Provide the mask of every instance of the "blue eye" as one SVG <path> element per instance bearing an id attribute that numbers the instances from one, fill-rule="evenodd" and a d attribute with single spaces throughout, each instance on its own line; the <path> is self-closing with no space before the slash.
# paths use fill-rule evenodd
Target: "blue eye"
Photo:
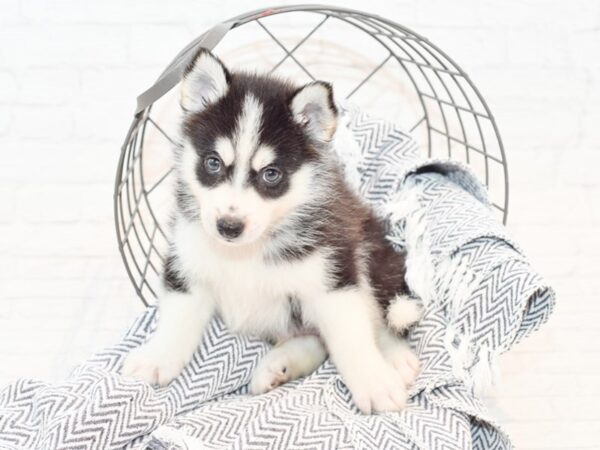
<path id="1" fill-rule="evenodd" d="M 209 173 L 219 173 L 222 167 L 222 163 L 220 159 L 216 157 L 212 156 L 207 158 L 206 158 L 204 162 L 204 165 L 206 169 Z"/>
<path id="2" fill-rule="evenodd" d="M 269 167 L 264 170 L 262 174 L 262 178 L 266 184 L 271 185 L 275 185 L 281 181 L 282 177 L 282 172 L 275 168 L 271 167 Z"/>

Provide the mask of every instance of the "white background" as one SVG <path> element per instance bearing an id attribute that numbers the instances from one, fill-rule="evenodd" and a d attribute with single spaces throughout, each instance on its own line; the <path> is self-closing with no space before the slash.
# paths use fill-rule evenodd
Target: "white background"
<path id="1" fill-rule="evenodd" d="M 0 386 L 19 376 L 56 380 L 92 352 L 115 341 L 142 306 L 133 293 L 118 254 L 112 216 L 113 179 L 120 147 L 131 119 L 135 96 L 149 85 L 180 48 L 211 25 L 245 11 L 271 5 L 267 2 L 123 0 L 0 0 Z M 538 268 L 558 289 L 558 305 L 554 317 L 540 332 L 517 347 L 502 360 L 503 383 L 489 401 L 519 448 L 600 448 L 600 272 L 600 2 L 591 0 L 547 1 L 464 1 L 425 0 L 328 2 L 332 4 L 366 10 L 388 17 L 426 36 L 452 56 L 474 80 L 497 118 L 509 161 L 511 194 L 509 227 Z"/>

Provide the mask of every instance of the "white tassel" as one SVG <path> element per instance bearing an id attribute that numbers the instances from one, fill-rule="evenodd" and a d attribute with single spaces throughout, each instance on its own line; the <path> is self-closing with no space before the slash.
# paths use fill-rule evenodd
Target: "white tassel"
<path id="1" fill-rule="evenodd" d="M 446 332 L 444 340 L 444 345 L 449 354 L 451 359 L 453 375 L 457 378 L 464 381 L 468 386 L 469 382 L 469 378 L 467 375 L 467 369 L 471 364 L 473 359 L 473 355 L 469 344 L 469 340 L 464 333 L 459 332 L 454 325 L 449 325 Z"/>
<path id="2" fill-rule="evenodd" d="M 444 341 L 445 347 L 450 355 L 452 366 L 453 375 L 464 382 L 465 386 L 477 395 L 481 396 L 489 393 L 499 382 L 499 373 L 497 355 L 490 350 L 489 347 L 484 345 L 479 347 L 477 353 L 475 353 L 472 338 L 469 333 L 457 330 L 455 326 L 451 325 L 447 330 Z"/>
<path id="3" fill-rule="evenodd" d="M 497 356 L 491 352 L 487 346 L 484 346 L 479 349 L 478 360 L 471 369 L 472 389 L 478 396 L 489 394 L 493 388 L 499 381 L 499 373 Z"/>
<path id="4" fill-rule="evenodd" d="M 424 211 L 421 209 L 416 190 L 413 184 L 409 181 L 405 185 L 396 198 L 390 202 L 386 209 L 392 223 L 405 221 L 405 236 L 404 243 L 407 251 L 406 270 L 405 278 L 412 292 L 421 299 L 425 307 L 433 303 L 435 298 L 435 267 L 427 243 L 423 238 L 426 232 L 426 222 L 424 218 Z"/>
<path id="5" fill-rule="evenodd" d="M 204 441 L 193 437 L 180 430 L 170 428 L 166 426 L 161 426 L 152 433 L 152 436 L 163 441 L 172 448 L 185 448 L 191 450 L 200 450 L 206 448 Z"/>
<path id="6" fill-rule="evenodd" d="M 354 136 L 353 132 L 350 130 L 351 122 L 357 111 L 338 104 L 338 109 L 343 112 L 338 118 L 338 125 L 335 133 L 332 139 L 332 147 L 337 155 L 343 167 L 345 179 L 350 185 L 353 190 L 358 193 L 361 186 L 361 175 L 359 171 L 359 166 L 363 156 L 361 149 Z"/>

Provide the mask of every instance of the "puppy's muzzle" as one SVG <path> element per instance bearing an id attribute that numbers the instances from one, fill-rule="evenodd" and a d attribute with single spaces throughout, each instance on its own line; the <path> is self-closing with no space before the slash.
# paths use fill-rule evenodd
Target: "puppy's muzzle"
<path id="1" fill-rule="evenodd" d="M 231 217 L 224 217 L 217 220 L 217 229 L 220 235 L 227 239 L 234 239 L 240 236 L 243 231 L 245 226 L 244 222 L 239 219 Z"/>

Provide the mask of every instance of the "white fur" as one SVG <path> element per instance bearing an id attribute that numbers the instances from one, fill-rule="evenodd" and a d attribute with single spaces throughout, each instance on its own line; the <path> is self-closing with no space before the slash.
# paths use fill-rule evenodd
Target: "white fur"
<path id="1" fill-rule="evenodd" d="M 254 170 L 258 172 L 265 167 L 269 165 L 274 161 L 276 156 L 272 148 L 265 145 L 261 145 L 253 156 L 251 165 Z"/>
<path id="2" fill-rule="evenodd" d="M 198 112 L 204 109 L 210 104 L 216 101 L 227 93 L 228 87 L 225 71 L 220 62 L 209 53 L 203 53 L 196 59 L 192 70 L 186 75 L 181 84 L 180 99 L 180 104 L 183 110 L 187 112 Z"/>
<path id="3" fill-rule="evenodd" d="M 405 340 L 394 335 L 389 329 L 385 328 L 380 331 L 378 338 L 378 343 L 384 357 L 401 375 L 406 384 L 409 385 L 415 381 L 420 368 L 420 364 L 418 359 L 414 354 Z"/>
<path id="4" fill-rule="evenodd" d="M 215 142 L 215 151 L 220 157 L 223 162 L 226 166 L 230 166 L 234 161 L 235 157 L 235 153 L 232 142 L 229 138 L 223 137 L 218 137 Z"/>
<path id="5" fill-rule="evenodd" d="M 259 246 L 235 247 L 226 247 L 203 231 L 202 225 L 179 216 L 176 221 L 173 232 L 173 245 L 180 261 L 180 272 L 187 280 L 194 280 L 189 294 L 170 293 L 165 295 L 160 303 L 160 314 L 156 332 L 148 343 L 132 352 L 126 360 L 122 370 L 124 374 L 162 385 L 168 384 L 190 360 L 199 343 L 209 317 L 216 309 L 231 331 L 259 336 L 286 338 L 291 331 L 289 293 L 295 292 L 302 296 L 311 297 L 330 283 L 324 278 L 327 255 L 317 252 L 307 258 L 290 263 L 274 265 L 266 265 Z"/>
<path id="6" fill-rule="evenodd" d="M 403 379 L 403 374 L 385 359 L 377 344 L 377 337 L 384 328 L 376 303 L 367 290 L 358 288 L 323 292 L 318 296 L 312 297 L 302 304 L 306 311 L 305 317 L 316 325 L 325 341 L 333 361 L 351 392 L 358 408 L 365 413 L 377 411 L 397 411 L 406 405 L 408 383 Z"/>
<path id="7" fill-rule="evenodd" d="M 214 302 L 212 297 L 202 286 L 195 286 L 194 292 L 187 294 L 173 292 L 165 293 L 161 296 L 158 325 L 156 330 L 149 341 L 129 354 L 124 363 L 122 369 L 122 374 L 145 380 L 152 384 L 166 385 L 176 377 L 189 362 L 199 344 L 207 323 L 214 313 Z"/>
<path id="8" fill-rule="evenodd" d="M 422 309 L 419 305 L 416 300 L 411 300 L 407 295 L 398 295 L 391 302 L 387 312 L 387 320 L 390 326 L 397 331 L 402 332 L 419 321 L 422 315 Z"/>
<path id="9" fill-rule="evenodd" d="M 273 348 L 261 361 L 254 371 L 250 385 L 250 392 L 254 394 L 264 393 L 288 381 L 310 374 L 323 363 L 327 356 L 324 345 L 318 337 L 313 335 L 302 335 L 287 340 Z"/>
<path id="10" fill-rule="evenodd" d="M 241 189 L 247 180 L 252 156 L 257 149 L 259 133 L 262 121 L 262 116 L 263 108 L 260 102 L 251 94 L 247 94 L 244 101 L 233 140 L 236 154 L 236 162 L 234 174 L 234 185 Z"/>
<path id="11" fill-rule="evenodd" d="M 225 246 L 218 241 L 204 233 L 200 224 L 179 220 L 174 231 L 174 244 L 183 265 L 191 272 L 187 274 L 208 287 L 217 299 L 217 308 L 229 328 L 234 331 L 266 337 L 275 336 L 286 336 L 290 329 L 290 305 L 288 299 L 290 292 L 311 294 L 327 284 L 327 280 L 323 278 L 327 262 L 326 255 L 317 252 L 307 258 L 293 262 L 274 265 L 265 262 L 259 245 L 240 247 Z"/>

